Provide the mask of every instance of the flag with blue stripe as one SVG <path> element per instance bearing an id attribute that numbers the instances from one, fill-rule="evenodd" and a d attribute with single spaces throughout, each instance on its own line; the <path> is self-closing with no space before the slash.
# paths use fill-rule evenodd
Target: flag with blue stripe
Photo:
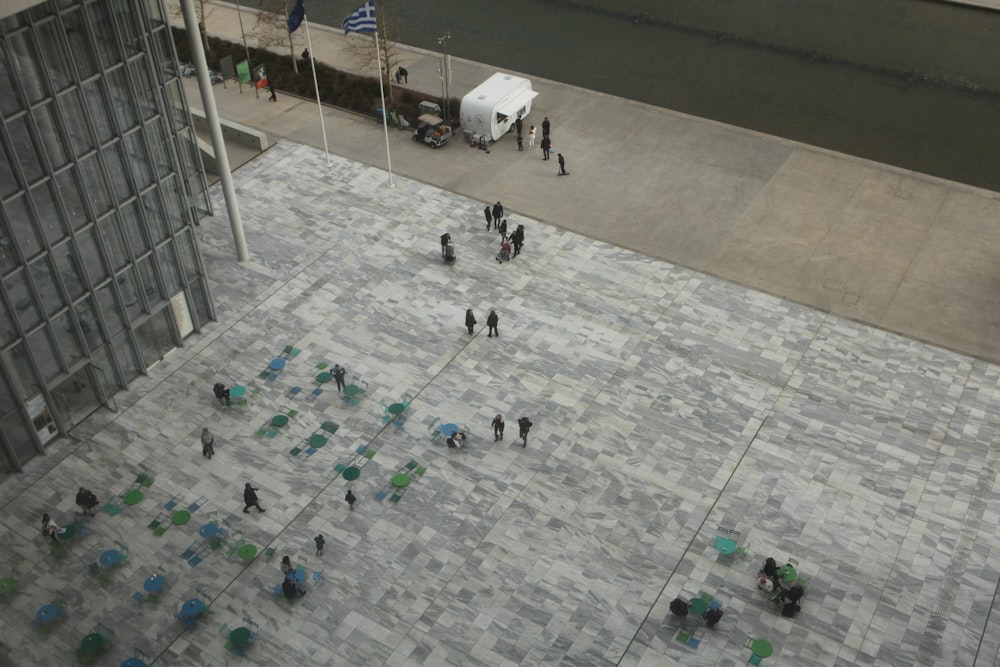
<path id="1" fill-rule="evenodd" d="M 356 11 L 343 20 L 344 35 L 350 32 L 369 33 L 377 32 L 377 27 L 374 0 L 369 0 L 365 4 Z"/>
<path id="2" fill-rule="evenodd" d="M 289 33 L 294 33 L 302 23 L 305 17 L 304 0 L 297 0 L 295 6 L 289 15 L 287 21 Z"/>

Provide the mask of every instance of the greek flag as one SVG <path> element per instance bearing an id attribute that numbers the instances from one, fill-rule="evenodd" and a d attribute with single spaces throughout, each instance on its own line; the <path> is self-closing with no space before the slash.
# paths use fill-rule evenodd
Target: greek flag
<path id="1" fill-rule="evenodd" d="M 295 6 L 289 15 L 287 21 L 289 33 L 294 33 L 300 26 L 305 17 L 305 12 L 303 0 L 297 0 Z"/>
<path id="2" fill-rule="evenodd" d="M 362 33 L 368 33 L 377 32 L 376 16 L 375 9 L 374 0 L 369 0 L 365 4 L 343 21 L 343 26 L 345 35 L 352 31 Z"/>

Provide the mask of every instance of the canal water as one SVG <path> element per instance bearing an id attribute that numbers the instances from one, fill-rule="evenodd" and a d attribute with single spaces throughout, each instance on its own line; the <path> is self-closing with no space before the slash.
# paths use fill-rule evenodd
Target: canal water
<path id="1" fill-rule="evenodd" d="M 439 37 L 450 35 L 445 46 L 452 55 L 628 98 L 994 190 L 1000 190 L 1000 12 L 930 0 L 504 0 L 383 0 L 383 8 L 398 16 L 398 42 L 440 52 Z M 310 22 L 336 25 L 361 4 L 361 0 L 306 3 Z"/>

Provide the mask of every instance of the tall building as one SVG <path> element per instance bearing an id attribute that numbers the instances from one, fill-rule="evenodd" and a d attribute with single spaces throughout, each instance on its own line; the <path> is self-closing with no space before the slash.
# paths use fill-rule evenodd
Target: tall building
<path id="1" fill-rule="evenodd" d="M 0 205 L 0 481 L 100 406 L 113 404 L 111 397 L 213 317 L 214 312 L 193 228 L 210 211 L 207 187 L 177 67 L 175 50 L 161 0 L 0 0 Z"/>

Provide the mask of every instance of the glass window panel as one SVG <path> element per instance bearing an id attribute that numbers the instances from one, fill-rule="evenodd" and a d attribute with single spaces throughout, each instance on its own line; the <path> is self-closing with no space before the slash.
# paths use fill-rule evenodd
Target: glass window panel
<path id="1" fill-rule="evenodd" d="M 98 324 L 98 317 L 94 307 L 93 297 L 89 296 L 74 305 L 73 311 L 75 315 L 85 339 L 87 345 L 90 350 L 94 350 L 102 346 L 104 340 Z"/>
<path id="2" fill-rule="evenodd" d="M 72 299 L 77 299 L 86 291 L 87 286 L 79 270 L 79 264 L 71 241 L 67 241 L 54 247 L 51 254 L 54 259 L 64 286 Z"/>
<path id="3" fill-rule="evenodd" d="M 22 194 L 8 201 L 2 208 L 11 230 L 15 237 L 22 254 L 26 258 L 30 258 L 37 254 L 43 247 L 36 226 L 32 221 L 32 217 L 26 203 L 27 197 Z"/>
<path id="4" fill-rule="evenodd" d="M 95 78 L 84 85 L 83 89 L 89 113 L 87 117 L 91 120 L 98 139 L 99 144 L 104 144 L 112 138 L 114 129 L 111 123 L 111 114 L 109 114 L 109 106 L 106 100 L 101 78 Z"/>
<path id="5" fill-rule="evenodd" d="M 166 299 L 161 291 L 151 256 L 147 256 L 137 261 L 137 264 L 144 294 L 148 302 L 152 306 Z"/>
<path id="6" fill-rule="evenodd" d="M 130 321 L 134 321 L 143 314 L 143 305 L 139 297 L 139 291 L 136 284 L 134 269 L 130 266 L 118 276 L 117 280 L 124 304 L 126 309 L 126 313 Z"/>
<path id="7" fill-rule="evenodd" d="M 15 411 L 0 420 L 0 431 L 4 433 L 4 438 L 11 448 L 19 463 L 23 464 L 39 454 L 36 435 L 30 430 L 19 412 Z"/>
<path id="8" fill-rule="evenodd" d="M 122 59 L 117 46 L 110 15 L 105 2 L 94 2 L 85 6 L 90 16 L 87 22 L 92 28 L 101 65 L 106 69 Z"/>
<path id="9" fill-rule="evenodd" d="M 109 355 L 111 350 L 111 345 L 105 345 L 96 349 L 91 352 L 91 364 L 96 367 L 98 381 L 102 389 L 102 393 L 106 395 L 113 394 L 119 389 L 125 388 L 119 380 L 119 374 Z"/>
<path id="10" fill-rule="evenodd" d="M 60 365 L 58 352 L 51 338 L 47 327 L 41 327 L 28 336 L 28 343 L 33 359 L 38 367 L 44 382 L 50 382 L 59 376 L 63 371 Z"/>
<path id="11" fill-rule="evenodd" d="M 69 161 L 63 146 L 64 143 L 59 132 L 55 117 L 55 105 L 49 102 L 36 106 L 32 111 L 32 116 L 45 154 L 53 171 L 62 167 Z"/>
<path id="12" fill-rule="evenodd" d="M 13 167 L 15 160 L 14 156 L 10 153 L 4 143 L 0 141 L 0 198 L 4 198 L 17 191 L 20 187 L 14 172 Z M 3 110 L 0 110 L 1 115 Z"/>
<path id="13" fill-rule="evenodd" d="M 169 232 L 163 212 L 163 208 L 159 203 L 159 198 L 156 191 L 152 189 L 143 194 L 142 198 L 143 206 L 143 214 L 145 215 L 147 232 L 156 244 L 168 237 Z"/>
<path id="14" fill-rule="evenodd" d="M 0 374 L 0 414 L 4 414 L 15 409 L 18 403 L 18 399 L 15 396 L 13 390 L 9 385 L 3 376 L 3 374 Z"/>
<path id="15" fill-rule="evenodd" d="M 40 387 L 30 364 L 27 349 L 25 343 L 18 343 L 4 354 L 9 366 L 13 371 L 13 375 L 9 378 L 11 383 L 15 386 L 19 396 L 26 398 L 36 395 L 40 392 Z"/>
<path id="16" fill-rule="evenodd" d="M 134 200 L 123 205 L 120 210 L 124 229 L 134 256 L 138 257 L 146 253 L 151 246 L 146 237 L 137 202 Z"/>
<path id="17" fill-rule="evenodd" d="M 128 333 L 124 332 L 112 340 L 112 348 L 114 352 L 115 359 L 126 381 L 131 381 L 142 373 L 145 369 L 140 367 L 137 356 Z"/>
<path id="18" fill-rule="evenodd" d="M 200 278 L 192 281 L 189 285 L 189 294 L 192 298 L 193 303 L 195 308 L 196 326 L 200 326 L 212 319 L 212 315 L 210 303 L 210 298 L 206 290 L 205 282 Z"/>
<path id="19" fill-rule="evenodd" d="M 27 96 L 29 103 L 36 103 L 48 95 L 45 85 L 46 75 L 39 66 L 42 61 L 31 38 L 31 34 L 27 29 L 19 32 L 5 36 L 18 73 L 17 77 L 21 82 Z"/>
<path id="20" fill-rule="evenodd" d="M 86 123 L 81 98 L 82 93 L 79 89 L 74 88 L 65 92 L 57 98 L 57 107 L 70 138 L 70 144 L 76 156 L 81 156 L 91 151 L 95 145 L 89 129 Z"/>
<path id="21" fill-rule="evenodd" d="M 157 249 L 156 254 L 161 274 L 168 294 L 172 295 L 179 291 L 181 286 L 178 270 L 177 262 L 172 249 L 172 242 Z"/>
<path id="22" fill-rule="evenodd" d="M 99 284 L 109 275 L 100 252 L 97 237 L 96 226 L 92 226 L 77 233 L 76 238 L 79 254 L 80 265 L 84 266 L 92 284 Z"/>
<path id="23" fill-rule="evenodd" d="M 148 319 L 135 329 L 134 333 L 144 362 L 148 365 L 155 363 L 176 347 L 172 325 L 172 311 L 168 308 L 163 308 Z"/>
<path id="24" fill-rule="evenodd" d="M 143 120 L 151 118 L 157 114 L 157 100 L 150 77 L 147 58 L 143 53 L 141 57 L 133 58 L 127 65 L 129 78 L 135 91 L 134 98 L 139 115 Z"/>
<path id="25" fill-rule="evenodd" d="M 113 9 L 119 31 L 128 56 L 141 51 L 142 47 L 140 39 L 141 31 L 138 23 L 139 15 L 134 4 L 136 0 L 112 0 Z"/>
<path id="26" fill-rule="evenodd" d="M 72 55 L 72 59 L 82 79 L 86 79 L 98 72 L 98 67 L 85 23 L 86 19 L 82 10 L 74 8 L 61 14 L 61 18 Z"/>
<path id="27" fill-rule="evenodd" d="M 20 13 L 12 14 L 1 19 L 0 20 L 0 25 L 2 25 L 5 32 L 12 32 L 21 27 L 28 25 L 27 17 L 27 13 L 22 12 Z"/>
<path id="28" fill-rule="evenodd" d="M 3 280 L 12 305 L 23 330 L 29 329 L 37 325 L 41 320 L 41 314 L 35 304 L 28 287 L 24 270 L 18 270 Z"/>
<path id="29" fill-rule="evenodd" d="M 19 97 L 15 92 L 16 89 L 14 85 L 11 73 L 15 66 L 5 57 L 0 57 L 0 90 L 9 91 L 10 94 L 0 95 L 0 116 L 11 116 L 22 108 Z"/>
<path id="30" fill-rule="evenodd" d="M 121 310 L 115 297 L 111 285 L 109 284 L 97 290 L 97 295 L 100 311 L 110 334 L 114 335 L 125 329 L 125 321 Z"/>
<path id="31" fill-rule="evenodd" d="M 167 104 L 171 113 L 171 122 L 173 132 L 177 132 L 187 127 L 189 122 L 179 79 L 175 79 L 165 83 L 164 90 L 166 93 Z"/>
<path id="32" fill-rule="evenodd" d="M 13 151 L 17 161 L 21 168 L 25 180 L 29 183 L 36 181 L 43 176 L 43 170 L 27 121 L 27 115 L 22 114 L 21 116 L 7 120 L 7 129 Z"/>
<path id="33" fill-rule="evenodd" d="M 165 21 L 162 13 L 160 0 L 146 0 L 145 4 L 147 9 L 147 13 L 153 25 L 161 27 L 165 25 Z M 165 32 L 162 28 L 159 32 Z"/>
<path id="34" fill-rule="evenodd" d="M 62 36 L 62 29 L 54 18 L 43 23 L 37 24 L 35 28 L 46 64 L 47 73 L 52 86 L 57 90 L 65 89 L 73 81 L 73 71 L 64 49 L 64 42 Z"/>
<path id="35" fill-rule="evenodd" d="M 174 247 L 180 261 L 179 264 L 189 283 L 197 279 L 200 273 L 198 258 L 193 242 L 192 236 L 189 230 L 184 230 L 175 236 L 174 243 Z"/>
<path id="36" fill-rule="evenodd" d="M 51 331 L 56 342 L 59 351 L 68 367 L 85 358 L 85 353 L 76 329 L 73 325 L 77 315 L 68 310 L 54 317 L 52 321 Z"/>
<path id="37" fill-rule="evenodd" d="M 101 236 L 104 240 L 109 251 L 113 269 L 117 271 L 129 263 L 130 259 L 126 249 L 124 238 L 117 220 L 117 216 L 113 214 L 100 220 L 98 224 Z"/>
<path id="38" fill-rule="evenodd" d="M 42 306 L 50 314 L 56 312 L 62 308 L 64 303 L 53 276 L 53 269 L 48 256 L 42 256 L 29 265 L 32 280 Z"/>
<path id="39" fill-rule="evenodd" d="M 132 167 L 132 174 L 137 187 L 141 189 L 148 187 L 152 182 L 152 177 L 149 168 L 149 159 L 142 141 L 141 132 L 135 131 L 124 137 L 123 143 L 127 154 L 128 162 Z"/>
<path id="40" fill-rule="evenodd" d="M 13 317 L 2 299 L 0 299 L 0 348 L 4 347 L 8 345 L 18 338 L 18 334 L 15 328 Z"/>
<path id="41" fill-rule="evenodd" d="M 73 229 L 77 229 L 89 223 L 90 219 L 82 199 L 76 169 L 71 167 L 62 171 L 55 175 L 55 181 L 59 196 L 62 202 L 62 212 L 68 218 Z"/>
<path id="42" fill-rule="evenodd" d="M 107 82 L 110 96 L 113 101 L 113 109 L 117 117 L 119 129 L 125 131 L 136 126 L 138 122 L 134 109 L 134 103 L 132 94 L 126 83 L 124 67 L 119 67 L 106 73 L 105 78 Z"/>
<path id="43" fill-rule="evenodd" d="M 107 212 L 112 206 L 110 195 L 105 183 L 105 179 L 96 152 L 80 160 L 78 164 L 80 172 L 84 185 L 84 191 L 89 197 L 90 202 L 93 207 L 95 215 L 100 216 Z"/>
<path id="44" fill-rule="evenodd" d="M 174 231 L 178 231 L 183 230 L 186 226 L 182 208 L 185 200 L 182 192 L 180 188 L 180 181 L 176 175 L 171 175 L 162 184 L 160 191 L 166 206 L 166 212 L 169 224 Z"/>
<path id="45" fill-rule="evenodd" d="M 37 218 L 40 226 L 51 246 L 68 235 L 68 230 L 64 227 L 63 221 L 56 208 L 55 201 L 55 193 L 52 187 L 52 181 L 47 180 L 32 188 L 31 192 L 32 202 L 35 206 Z"/>
<path id="46" fill-rule="evenodd" d="M 6 226 L 0 223 L 0 275 L 3 275 L 12 270 L 19 265 L 19 261 L 14 243 L 6 231 Z"/>
<path id="47" fill-rule="evenodd" d="M 151 56 L 154 57 L 157 69 L 164 75 L 171 78 L 176 77 L 178 73 L 177 65 L 175 61 L 173 44 L 170 32 L 166 29 L 157 29 L 152 34 L 150 41 L 152 53 Z"/>
<path id="48" fill-rule="evenodd" d="M 116 201 L 121 202 L 129 198 L 132 194 L 130 188 L 129 179 L 125 161 L 122 154 L 120 141 L 104 146 L 101 152 Z"/>
<path id="49" fill-rule="evenodd" d="M 155 170 L 155 177 L 162 178 L 173 171 L 173 167 L 169 153 L 170 147 L 166 140 L 166 136 L 163 130 L 162 122 L 162 118 L 157 118 L 146 124 L 146 135 L 151 152 L 151 163 Z"/>

